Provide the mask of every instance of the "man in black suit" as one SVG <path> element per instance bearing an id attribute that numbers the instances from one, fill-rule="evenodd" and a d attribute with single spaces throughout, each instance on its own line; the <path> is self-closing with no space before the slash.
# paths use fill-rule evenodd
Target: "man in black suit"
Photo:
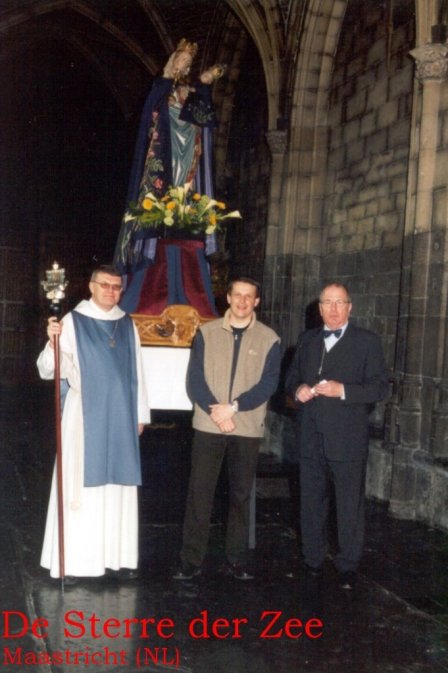
<path id="1" fill-rule="evenodd" d="M 319 309 L 325 327 L 307 331 L 300 336 L 293 361 L 286 380 L 286 388 L 299 405 L 301 413 L 300 432 L 300 467 L 302 551 L 306 571 L 313 576 L 320 576 L 328 548 L 327 532 L 330 481 L 334 483 L 338 537 L 338 552 L 334 559 L 341 588 L 353 589 L 363 546 L 365 482 L 369 429 L 369 413 L 374 403 L 385 398 L 388 393 L 388 378 L 380 339 L 376 334 L 349 323 L 352 304 L 348 291 L 342 284 L 332 283 L 323 288 L 319 298 Z"/>

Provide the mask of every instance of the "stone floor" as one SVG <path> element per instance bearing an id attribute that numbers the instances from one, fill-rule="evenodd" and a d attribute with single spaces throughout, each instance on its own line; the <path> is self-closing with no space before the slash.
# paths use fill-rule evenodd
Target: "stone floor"
<path id="1" fill-rule="evenodd" d="M 76 586 L 63 588 L 38 566 L 52 465 L 51 390 L 47 385 L 33 385 L 20 392 L 0 388 L 0 484 L 1 488 L 0 539 L 3 560 L 0 566 L 1 627 L 0 670 L 33 673 L 95 671 L 99 673 L 175 670 L 194 673 L 419 673 L 448 672 L 448 535 L 417 523 L 393 520 L 382 503 L 368 502 L 368 536 L 359 585 L 353 594 L 338 589 L 329 558 L 322 582 L 309 581 L 298 574 L 297 511 L 293 479 L 291 498 L 286 479 L 258 479 L 256 547 L 251 556 L 257 579 L 242 584 L 220 575 L 223 541 L 221 522 L 225 516 L 225 478 L 221 481 L 215 507 L 209 550 L 204 576 L 192 582 L 180 583 L 169 578 L 179 547 L 188 470 L 191 433 L 188 413 L 155 414 L 156 427 L 146 430 L 142 440 L 144 484 L 141 490 L 141 571 L 139 580 L 122 584 L 112 580 L 86 580 Z M 322 630 L 320 638 L 297 637 L 301 630 L 298 619 L 315 635 Z M 48 620 L 48 637 L 42 639 L 43 621 Z M 126 633 L 126 619 L 137 620 Z M 144 630 L 142 619 L 152 620 Z"/>

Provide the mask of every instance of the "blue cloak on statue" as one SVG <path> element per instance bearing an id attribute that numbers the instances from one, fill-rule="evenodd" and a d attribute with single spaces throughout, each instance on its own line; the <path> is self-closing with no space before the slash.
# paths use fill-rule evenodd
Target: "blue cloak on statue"
<path id="1" fill-rule="evenodd" d="M 174 80 L 158 76 L 154 82 L 152 89 L 145 102 L 136 143 L 127 196 L 127 204 L 141 202 L 149 190 L 160 198 L 170 186 L 178 186 L 193 181 L 195 191 L 213 196 L 212 167 L 212 130 L 218 125 L 211 98 L 211 86 L 198 82 L 183 103 L 176 105 L 174 99 L 175 95 Z M 123 274 L 133 274 L 151 265 L 156 257 L 157 239 L 160 235 L 160 229 L 150 228 L 135 231 L 133 222 L 123 222 L 115 250 L 114 265 Z M 215 235 L 205 236 L 205 255 L 209 255 L 216 251 Z M 179 143 L 177 139 L 186 133 L 187 139 Z"/>

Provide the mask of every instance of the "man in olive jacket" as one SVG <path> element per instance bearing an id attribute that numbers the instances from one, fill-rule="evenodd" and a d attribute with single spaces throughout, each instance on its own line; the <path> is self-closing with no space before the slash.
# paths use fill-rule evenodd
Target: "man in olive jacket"
<path id="1" fill-rule="evenodd" d="M 276 333 L 256 319 L 255 309 L 260 300 L 258 282 L 246 277 L 240 277 L 229 284 L 227 296 L 229 307 L 224 317 L 205 324 L 198 331 L 193 344 L 187 381 L 189 394 L 194 404 L 193 426 L 195 430 L 181 554 L 181 563 L 173 578 L 179 580 L 186 580 L 200 574 L 208 543 L 210 520 L 216 486 L 222 463 L 226 454 L 229 480 L 229 509 L 226 536 L 226 574 L 240 580 L 253 579 L 246 567 L 249 519 L 249 501 L 256 470 L 260 441 L 264 434 L 264 423 L 268 400 L 275 390 L 278 382 L 280 362 L 280 340 Z"/>
<path id="2" fill-rule="evenodd" d="M 327 531 L 330 481 L 334 483 L 339 548 L 334 560 L 342 589 L 353 589 L 363 546 L 365 482 L 369 432 L 369 413 L 374 403 L 385 398 L 388 393 L 388 378 L 380 339 L 376 334 L 349 323 L 352 305 L 348 290 L 342 285 L 334 283 L 324 287 L 318 299 L 324 327 L 307 331 L 300 336 L 293 361 L 286 380 L 286 389 L 300 406 L 300 466 L 302 550 L 306 570 L 310 575 L 319 576 L 328 550 Z"/>

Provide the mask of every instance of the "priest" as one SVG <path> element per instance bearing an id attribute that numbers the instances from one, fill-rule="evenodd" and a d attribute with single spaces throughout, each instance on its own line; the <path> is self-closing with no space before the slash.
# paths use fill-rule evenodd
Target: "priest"
<path id="1" fill-rule="evenodd" d="M 98 577 L 110 572 L 129 578 L 137 577 L 138 557 L 138 517 L 137 486 L 141 484 L 139 436 L 150 419 L 141 365 L 139 336 L 132 320 L 117 306 L 123 289 L 121 277 L 113 267 L 103 266 L 94 270 L 89 285 L 91 299 L 82 301 L 59 322 L 54 318 L 49 319 L 47 330 L 49 340 L 36 362 L 42 379 L 54 378 L 54 337 L 59 334 L 60 358 L 60 375 L 69 385 L 62 413 L 62 454 L 64 501 L 64 548 L 66 581 L 82 577 Z M 58 522 L 56 472 L 54 473 L 50 496 L 41 562 L 53 578 L 59 576 Z"/>

